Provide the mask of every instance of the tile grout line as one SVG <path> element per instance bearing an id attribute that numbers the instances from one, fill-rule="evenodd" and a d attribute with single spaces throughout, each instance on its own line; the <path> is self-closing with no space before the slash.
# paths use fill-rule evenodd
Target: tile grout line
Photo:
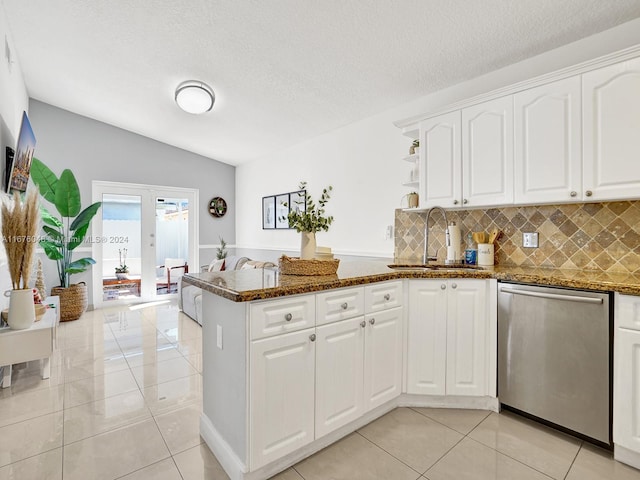
<path id="1" fill-rule="evenodd" d="M 584 445 L 584 441 L 582 441 L 578 450 L 571 463 L 567 472 L 563 478 L 565 480 L 566 480 L 574 465 L 581 450 L 583 449 Z"/>

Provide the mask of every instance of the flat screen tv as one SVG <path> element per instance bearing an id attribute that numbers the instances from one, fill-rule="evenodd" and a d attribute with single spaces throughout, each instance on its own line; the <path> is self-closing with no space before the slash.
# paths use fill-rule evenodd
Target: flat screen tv
<path id="1" fill-rule="evenodd" d="M 26 191 L 28 182 L 31 165 L 36 143 L 36 140 L 31 125 L 27 116 L 26 112 L 23 112 L 22 121 L 15 152 L 7 189 L 7 193 L 15 190 L 23 192 Z"/>

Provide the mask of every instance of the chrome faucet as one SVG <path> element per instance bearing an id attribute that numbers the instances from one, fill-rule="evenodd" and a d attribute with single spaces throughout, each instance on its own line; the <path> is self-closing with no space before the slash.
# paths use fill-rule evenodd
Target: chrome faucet
<path id="1" fill-rule="evenodd" d="M 442 212 L 445 220 L 445 229 L 448 228 L 449 223 L 448 222 L 446 212 L 443 208 L 438 206 L 434 206 L 427 211 L 425 222 L 424 237 L 424 247 L 423 262 L 426 266 L 430 261 L 436 261 L 438 257 L 429 257 L 428 254 L 429 225 L 429 222 L 431 214 L 436 209 Z"/>

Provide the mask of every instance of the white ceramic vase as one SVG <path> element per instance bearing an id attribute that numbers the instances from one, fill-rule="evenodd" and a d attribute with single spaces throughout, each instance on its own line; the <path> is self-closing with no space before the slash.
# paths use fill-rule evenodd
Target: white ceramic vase
<path id="1" fill-rule="evenodd" d="M 35 310 L 32 289 L 25 289 L 21 290 L 10 290 L 10 302 L 7 322 L 10 328 L 16 330 L 26 329 L 31 327 L 35 320 Z"/>
<path id="2" fill-rule="evenodd" d="M 312 259 L 315 257 L 316 247 L 316 243 L 315 232 L 301 232 L 301 252 L 300 259 Z"/>

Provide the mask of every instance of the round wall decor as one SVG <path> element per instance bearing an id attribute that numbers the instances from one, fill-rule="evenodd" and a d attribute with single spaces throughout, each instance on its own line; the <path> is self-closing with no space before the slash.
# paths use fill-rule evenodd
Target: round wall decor
<path id="1" fill-rule="evenodd" d="M 223 217 L 227 211 L 227 204 L 225 200 L 221 197 L 214 197 L 209 203 L 209 213 L 213 216 L 217 218 Z"/>

